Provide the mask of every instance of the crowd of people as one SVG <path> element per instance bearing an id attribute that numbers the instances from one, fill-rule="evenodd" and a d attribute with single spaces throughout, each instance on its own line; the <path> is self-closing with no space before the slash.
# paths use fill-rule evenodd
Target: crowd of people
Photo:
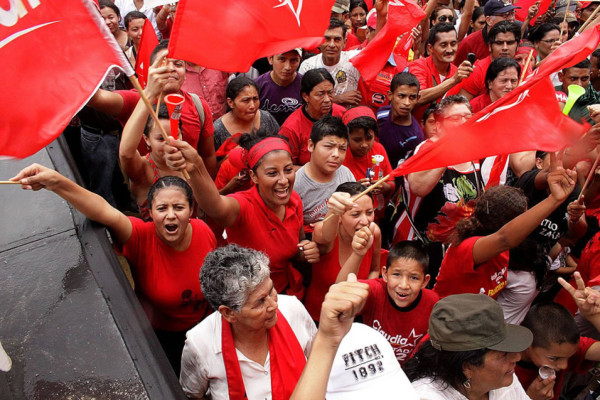
<path id="1" fill-rule="evenodd" d="M 561 45 L 579 35 L 579 28 L 595 29 L 597 2 L 558 0 L 542 13 L 540 0 L 523 11 L 524 21 L 514 19 L 519 7 L 508 0 L 417 1 L 427 16 L 409 32 L 411 47 L 405 60 L 392 53 L 375 79 L 366 82 L 350 60 L 374 40 L 387 23 L 388 1 L 335 0 L 321 47 L 310 49 L 295 48 L 257 61 L 249 71 L 219 71 L 168 57 L 168 41 L 177 11 L 177 3 L 151 9 L 141 0 L 99 0 L 98 9 L 115 39 L 134 66 L 147 19 L 161 41 L 150 57 L 145 95 L 154 106 L 158 120 L 118 70 L 112 70 L 65 133 L 86 184 L 84 188 L 40 164 L 24 168 L 15 178 L 25 189 L 53 191 L 90 219 L 106 226 L 116 252 L 130 263 L 136 294 L 186 394 L 191 398 L 234 399 L 362 399 L 368 396 L 414 399 L 559 399 L 597 390 L 589 370 L 600 357 L 600 188 L 600 150 L 600 48 L 581 62 L 552 74 L 558 106 L 566 104 L 570 84 L 584 88 L 568 115 L 576 121 L 590 124 L 588 132 L 570 147 L 556 153 L 540 149 L 479 159 L 390 179 L 363 193 L 409 158 L 414 157 L 507 94 Z M 173 93 L 184 99 L 179 118 L 173 118 L 163 101 Z M 505 120 L 505 131 L 528 129 Z"/>

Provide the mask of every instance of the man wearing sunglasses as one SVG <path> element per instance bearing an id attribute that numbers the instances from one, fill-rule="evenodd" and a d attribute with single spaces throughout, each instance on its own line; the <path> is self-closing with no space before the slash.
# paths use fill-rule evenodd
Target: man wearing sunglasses
<path id="1" fill-rule="evenodd" d="M 488 33 L 493 26 L 501 21 L 515 21 L 515 9 L 521 8 L 513 5 L 511 0 L 489 0 L 484 7 L 484 13 L 486 20 L 486 26 L 481 30 L 469 35 L 460 43 L 454 63 L 457 67 L 462 61 L 466 60 L 469 53 L 474 53 L 478 61 L 490 55 L 490 50 L 488 45 L 489 41 L 489 37 Z"/>

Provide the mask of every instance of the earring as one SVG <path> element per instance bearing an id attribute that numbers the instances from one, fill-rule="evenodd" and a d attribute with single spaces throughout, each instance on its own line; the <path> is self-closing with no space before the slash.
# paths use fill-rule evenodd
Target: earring
<path id="1" fill-rule="evenodd" d="M 464 382 L 463 383 L 463 387 L 464 385 L 465 389 L 469 389 L 471 388 L 470 379 L 468 379 Z"/>

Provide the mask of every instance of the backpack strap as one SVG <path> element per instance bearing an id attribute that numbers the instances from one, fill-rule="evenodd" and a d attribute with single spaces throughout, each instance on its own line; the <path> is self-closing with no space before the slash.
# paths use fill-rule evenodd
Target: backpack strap
<path id="1" fill-rule="evenodd" d="M 199 96 L 197 94 L 188 92 L 191 96 L 198 113 L 201 125 L 201 132 L 203 128 L 205 121 L 205 117 L 204 108 L 201 101 Z"/>

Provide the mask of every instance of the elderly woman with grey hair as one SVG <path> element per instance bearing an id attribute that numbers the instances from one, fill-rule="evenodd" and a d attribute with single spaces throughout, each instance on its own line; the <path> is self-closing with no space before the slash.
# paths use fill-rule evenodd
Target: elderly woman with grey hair
<path id="1" fill-rule="evenodd" d="M 180 381 L 185 393 L 191 398 L 233 399 L 281 399 L 290 397 L 303 369 L 317 330 L 314 323 L 301 303 L 293 296 L 278 295 L 270 278 L 269 261 L 266 255 L 258 251 L 231 244 L 207 254 L 201 269 L 200 277 L 201 287 L 206 299 L 216 311 L 188 332 L 182 358 Z"/>

